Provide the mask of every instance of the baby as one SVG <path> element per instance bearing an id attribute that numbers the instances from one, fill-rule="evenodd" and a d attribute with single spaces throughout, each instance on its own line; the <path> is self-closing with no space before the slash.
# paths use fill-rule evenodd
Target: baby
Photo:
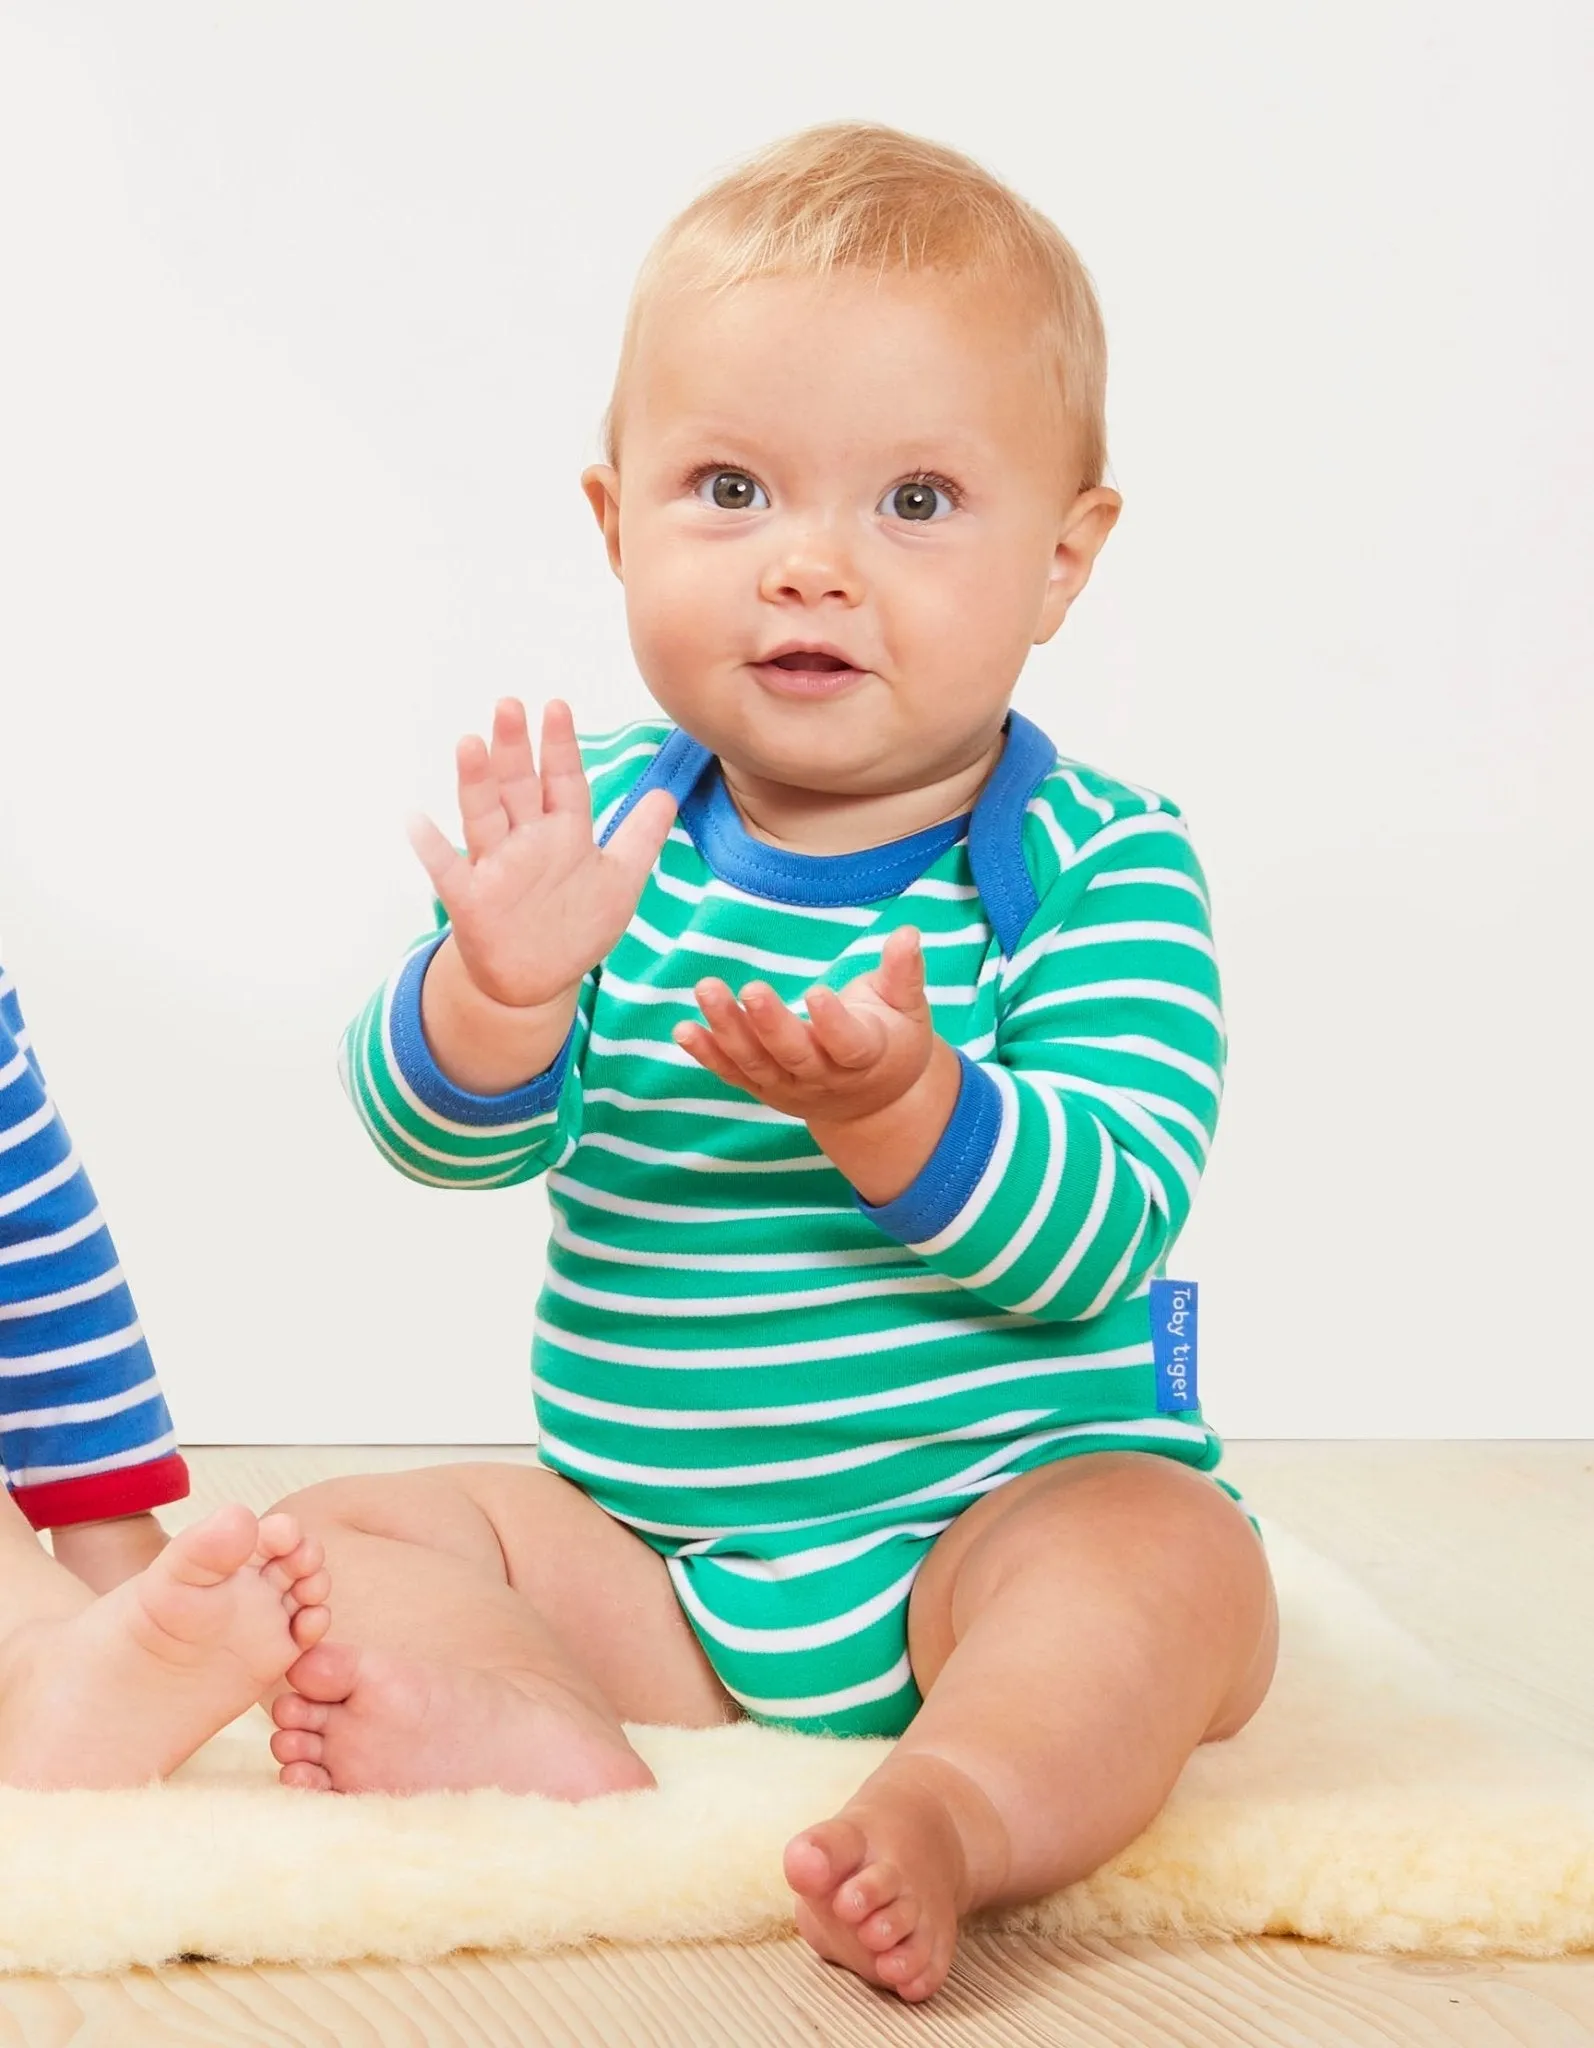
<path id="1" fill-rule="evenodd" d="M 562 701 L 546 706 L 535 752 L 518 702 L 457 750 L 464 853 L 423 820 L 412 828 L 440 915 L 345 1037 L 345 1084 L 378 1149 L 406 1176 L 436 1187 L 498 1188 L 546 1174 L 554 1223 L 532 1354 L 542 1470 L 482 1464 L 321 1485 L 284 1504 L 323 1542 L 339 1593 L 336 1634 L 293 1666 L 272 1742 L 287 1783 L 345 1790 L 500 1785 L 576 1800 L 652 1783 L 625 1723 L 713 1724 L 743 1714 L 808 1732 L 901 1737 L 853 1801 L 787 1846 L 799 1927 L 820 1954 L 916 2002 L 944 1981 L 961 1915 L 1081 1879 L 1147 1827 L 1195 1747 L 1241 1728 L 1270 1685 L 1277 1629 L 1266 1556 L 1190 1387 L 1164 1389 L 1154 1359 L 1149 1296 L 1188 1213 L 1217 1117 L 1225 1045 L 1205 886 L 1180 813 L 1165 799 L 1070 759 L 1009 703 L 1028 649 L 1058 631 L 1120 509 L 1103 476 L 1104 341 L 1088 277 L 1056 228 L 963 156 L 881 127 L 828 126 L 785 141 L 711 189 L 666 230 L 637 283 L 600 463 L 582 481 L 625 595 L 636 662 L 664 716 L 582 742 Z"/>
<path id="2" fill-rule="evenodd" d="M 0 966 L 0 1784 L 43 1789 L 132 1786 L 169 1771 L 282 1678 L 287 1666 L 326 1632 L 328 1583 L 318 1545 L 284 1515 L 258 1522 L 242 1505 L 227 1506 L 169 1542 L 151 1510 L 187 1494 L 188 1476 L 105 1218 L 44 1081 L 11 978 Z M 42 1549 L 34 1529 L 51 1530 L 54 1558 Z"/>

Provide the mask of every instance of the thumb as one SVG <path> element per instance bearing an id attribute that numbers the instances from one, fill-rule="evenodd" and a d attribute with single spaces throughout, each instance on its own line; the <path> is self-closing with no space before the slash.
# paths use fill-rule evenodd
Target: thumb
<path id="1" fill-rule="evenodd" d="M 883 947 L 878 985 L 881 993 L 892 1006 L 902 1012 L 912 1014 L 924 1004 L 925 968 L 920 934 L 915 926 L 902 926 L 892 931 Z"/>
<path id="2" fill-rule="evenodd" d="M 415 812 L 406 821 L 406 832 L 413 850 L 425 869 L 438 899 L 447 907 L 453 884 L 461 869 L 468 871 L 469 864 L 448 839 L 425 813 Z"/>
<path id="3" fill-rule="evenodd" d="M 629 890 L 634 904 L 667 839 L 676 815 L 676 800 L 665 790 L 652 790 L 642 797 L 616 830 L 607 846 L 600 850 L 600 858 L 608 864 Z"/>

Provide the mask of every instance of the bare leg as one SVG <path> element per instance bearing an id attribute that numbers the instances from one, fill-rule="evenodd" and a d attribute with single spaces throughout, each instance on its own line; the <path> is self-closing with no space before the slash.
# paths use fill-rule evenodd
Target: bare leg
<path id="1" fill-rule="evenodd" d="M 327 1582 L 319 1551 L 286 1516 L 259 1523 L 244 1507 L 226 1507 L 172 1540 L 143 1572 L 99 1598 L 45 1552 L 15 1504 L 0 1491 L 0 1783 L 49 1789 L 129 1786 L 166 1774 L 245 1708 L 327 1627 Z"/>
<path id="2" fill-rule="evenodd" d="M 712 1726 L 735 1712 L 680 1612 L 662 1560 L 575 1488 L 550 1471 L 479 1463 L 326 1482 L 282 1504 L 322 1541 L 338 1587 L 337 1637 L 296 1662 L 272 1711 L 280 1729 L 272 1743 L 285 1783 L 311 1789 L 408 1791 L 492 1785 L 572 1800 L 653 1785 L 652 1774 L 624 1735 L 625 1720 Z"/>
<path id="3" fill-rule="evenodd" d="M 1194 1749 L 1237 1732 L 1264 1699 L 1276 1661 L 1277 1611 L 1263 1549 L 1236 1504 L 1201 1474 L 1150 1453 L 1095 1453 L 1029 1473 L 966 1511 L 940 1539 L 916 1582 L 910 1613 L 910 1657 L 926 1702 L 897 1747 L 836 1818 L 800 1834 L 786 1849 L 786 1876 L 799 1896 L 798 1926 L 818 1952 L 915 2002 L 931 1996 L 946 1977 L 961 1916 L 983 1905 L 1030 1900 L 1088 1875 L 1138 1836 L 1160 1810 Z"/>
<path id="4" fill-rule="evenodd" d="M 91 1604 L 94 1596 L 77 1578 L 50 1556 L 4 1487 L 0 1485 L 0 1643 L 26 1622 L 69 1618 Z"/>

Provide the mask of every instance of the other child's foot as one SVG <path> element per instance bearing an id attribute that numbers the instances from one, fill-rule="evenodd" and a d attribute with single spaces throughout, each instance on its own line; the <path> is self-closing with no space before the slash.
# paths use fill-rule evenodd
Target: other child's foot
<path id="1" fill-rule="evenodd" d="M 443 1666 L 375 1650 L 325 1643 L 297 1661 L 287 1674 L 294 1691 L 280 1695 L 271 1708 L 278 1730 L 271 1743 L 285 1785 L 318 1790 L 401 1793 L 492 1786 L 572 1801 L 655 1785 L 652 1773 L 626 1740 L 620 1726 L 551 1678 Z"/>
<path id="2" fill-rule="evenodd" d="M 278 1513 L 260 1521 L 241 1505 L 229 1505 L 176 1536 L 145 1570 L 68 1618 L 24 1624 L 0 1643 L 0 1783 L 40 1789 L 102 1789 L 137 1785 L 167 1774 L 212 1735 L 248 1708 L 328 1627 L 328 1580 L 319 1541 L 303 1538 L 294 1517 Z"/>

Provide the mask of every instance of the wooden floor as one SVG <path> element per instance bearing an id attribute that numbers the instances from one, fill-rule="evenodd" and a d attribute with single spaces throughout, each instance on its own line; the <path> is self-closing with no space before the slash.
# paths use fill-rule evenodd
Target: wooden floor
<path id="1" fill-rule="evenodd" d="M 967 1941 L 951 1983 L 932 2004 L 912 2011 L 817 1962 L 800 1943 L 592 1949 L 525 1959 L 465 1957 L 427 1968 L 370 1965 L 334 1969 L 185 1967 L 92 1980 L 0 1978 L 0 2048 L 133 2048 L 176 2042 L 203 2048 L 435 2048 L 497 2043 L 509 2048 L 859 2048 L 872 2043 L 994 2048 L 1065 2042 L 1072 2048 L 1261 2048 L 1569 2048 L 1594 2042 L 1594 1957 L 1547 1963 L 1386 1960 L 1293 1941 L 1077 1943 L 1044 1947 L 1019 1936 Z M 1224 1469 L 1254 1506 L 1354 1572 L 1391 1612 L 1500 1706 L 1594 1755 L 1594 1461 L 1592 1444 L 1230 1444 Z M 459 1452 L 218 1450 L 194 1454 L 199 1504 L 228 1494 L 258 1506 L 320 1472 L 433 1463 Z"/>

